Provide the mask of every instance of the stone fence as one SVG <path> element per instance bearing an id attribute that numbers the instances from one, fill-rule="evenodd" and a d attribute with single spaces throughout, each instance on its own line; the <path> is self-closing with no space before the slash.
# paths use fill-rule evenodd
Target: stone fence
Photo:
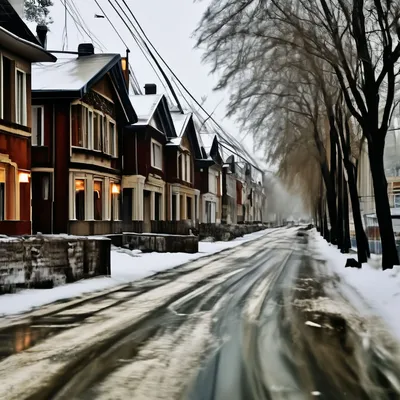
<path id="1" fill-rule="evenodd" d="M 152 234 L 124 233 L 122 236 L 122 246 L 132 249 L 140 250 L 143 252 L 165 252 L 174 253 L 178 252 L 189 253 L 198 253 L 198 245 L 199 239 L 197 236 L 185 235 L 176 235 Z"/>
<path id="2" fill-rule="evenodd" d="M 15 287 L 30 288 L 50 288 L 60 284 L 72 282 L 80 279 L 102 275 L 111 275 L 111 242 L 108 238 L 94 237 L 85 237 L 63 236 L 40 235 L 24 237 L 0 237 L 0 294 L 13 291 Z"/>
<path id="3" fill-rule="evenodd" d="M 244 235 L 266 229 L 267 226 L 263 224 L 239 224 L 235 225 L 221 224 L 205 224 L 203 223 L 199 225 L 199 239 L 202 240 L 206 238 L 212 237 L 216 241 L 228 241 Z"/>

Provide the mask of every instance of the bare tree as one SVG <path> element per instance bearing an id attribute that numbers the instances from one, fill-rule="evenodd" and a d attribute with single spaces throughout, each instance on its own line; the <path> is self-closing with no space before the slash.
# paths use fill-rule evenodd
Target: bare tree
<path id="1" fill-rule="evenodd" d="M 266 70 L 262 64 L 272 58 L 277 61 L 291 51 L 298 48 L 327 63 L 332 69 L 337 87 L 341 89 L 346 106 L 359 125 L 368 142 L 369 154 L 383 254 L 382 265 L 384 269 L 399 263 L 393 230 L 383 162 L 384 145 L 393 106 L 396 77 L 395 64 L 400 56 L 400 27 L 399 22 L 400 2 L 391 0 L 243 0 L 239 2 L 230 0 L 213 0 L 206 12 L 197 31 L 198 46 L 206 45 L 205 60 L 213 62 L 213 71 L 223 71 L 218 87 L 236 86 L 238 81 L 263 80 Z M 260 134 L 265 128 L 265 120 L 255 115 L 255 120 L 261 127 L 255 133 Z M 234 95 L 232 104 L 243 95 L 238 90 Z M 247 108 L 242 120 L 252 115 L 252 110 Z M 232 112 L 236 111 L 235 107 L 231 107 Z M 276 69 L 281 64 L 276 62 Z"/>

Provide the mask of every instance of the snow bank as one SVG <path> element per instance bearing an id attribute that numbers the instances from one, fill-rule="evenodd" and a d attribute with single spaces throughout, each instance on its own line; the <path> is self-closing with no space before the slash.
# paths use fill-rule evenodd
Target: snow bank
<path id="1" fill-rule="evenodd" d="M 315 233 L 315 242 L 316 248 L 327 261 L 328 267 L 338 274 L 364 298 L 373 311 L 382 317 L 399 340 L 400 338 L 400 318 L 397 318 L 400 307 L 400 266 L 393 267 L 395 269 L 382 271 L 373 260 L 367 264 L 363 264 L 362 269 L 348 268 L 344 268 L 347 258 L 352 257 L 357 259 L 357 254 L 341 254 L 337 248 L 327 243 L 322 237 Z"/>
<path id="2" fill-rule="evenodd" d="M 272 230 L 269 229 L 246 235 L 229 242 L 199 242 L 199 252 L 195 254 L 179 253 L 146 253 L 144 254 L 137 250 L 130 251 L 125 249 L 120 249 L 114 248 L 111 253 L 111 265 L 112 277 L 100 277 L 84 280 L 50 289 L 33 289 L 23 290 L 14 294 L 7 294 L 0 296 L 0 315 L 9 315 L 22 313 L 41 306 L 61 300 L 69 299 L 77 297 L 90 293 L 111 288 L 126 283 L 132 282 L 152 275 L 161 271 L 176 267 L 187 262 L 231 248 L 263 236 Z"/>

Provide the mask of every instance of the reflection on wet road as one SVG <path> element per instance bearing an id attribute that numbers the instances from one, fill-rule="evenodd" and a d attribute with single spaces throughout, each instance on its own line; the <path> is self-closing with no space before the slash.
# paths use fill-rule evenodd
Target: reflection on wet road
<path id="1" fill-rule="evenodd" d="M 98 299 L 48 315 L 0 335 L 0 355 L 6 358 L 0 364 L 0 391 L 17 375 L 2 376 L 12 365 L 21 367 L 20 374 L 29 373 L 37 379 L 34 383 L 27 377 L 20 382 L 21 388 L 0 392 L 4 399 L 183 399 L 200 400 L 295 399 L 400 399 L 400 348 L 376 317 L 360 312 L 359 308 L 347 299 L 348 287 L 326 269 L 323 260 L 318 260 L 307 238 L 307 233 L 296 229 L 279 229 L 270 231 L 261 239 L 213 257 L 147 279 Z M 35 358 L 52 370 L 52 374 L 44 376 L 34 364 Z M 79 351 L 65 353 L 66 347 L 81 346 Z M 63 341 L 64 348 L 57 351 L 57 338 Z"/>

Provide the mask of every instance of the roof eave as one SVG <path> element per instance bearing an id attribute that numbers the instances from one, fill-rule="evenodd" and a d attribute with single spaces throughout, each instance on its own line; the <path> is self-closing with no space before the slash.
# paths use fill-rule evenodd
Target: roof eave
<path id="1" fill-rule="evenodd" d="M 11 51 L 17 54 L 22 54 L 24 58 L 32 62 L 54 62 L 58 59 L 54 55 L 50 53 L 40 46 L 21 38 L 17 36 L 5 29 L 0 26 L 0 43 L 5 47 Z"/>

